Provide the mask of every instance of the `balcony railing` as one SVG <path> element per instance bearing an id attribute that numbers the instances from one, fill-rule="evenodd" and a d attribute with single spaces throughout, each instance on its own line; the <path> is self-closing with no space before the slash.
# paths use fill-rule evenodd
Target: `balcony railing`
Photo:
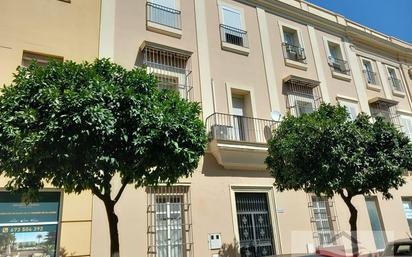
<path id="1" fill-rule="evenodd" d="M 267 140 L 271 138 L 273 129 L 275 129 L 278 124 L 278 122 L 272 120 L 268 120 L 249 117 L 232 115 L 228 114 L 218 113 L 214 113 L 206 119 L 206 124 L 208 132 L 209 138 L 212 139 L 234 141 L 238 141 L 252 143 L 267 143 Z"/>
<path id="2" fill-rule="evenodd" d="M 154 23 L 177 29 L 181 29 L 181 11 L 170 8 L 150 2 L 147 2 L 147 20 Z"/>
<path id="3" fill-rule="evenodd" d="M 328 60 L 329 66 L 333 69 L 331 70 L 344 74 L 349 75 L 350 73 L 350 71 L 349 66 L 347 61 L 337 58 L 330 56 L 329 55 Z"/>
<path id="4" fill-rule="evenodd" d="M 286 43 L 282 43 L 283 52 L 284 54 L 284 58 L 299 62 L 306 63 L 306 57 L 305 53 L 304 48 L 303 48 Z"/>
<path id="5" fill-rule="evenodd" d="M 401 92 L 403 92 L 403 89 L 401 80 L 393 77 L 389 77 L 389 82 L 393 90 Z"/>
<path id="6" fill-rule="evenodd" d="M 221 40 L 226 43 L 232 44 L 243 47 L 248 48 L 248 40 L 247 31 L 246 31 L 236 28 L 222 24 L 220 24 L 220 28 Z"/>
<path id="7" fill-rule="evenodd" d="M 369 71 L 367 70 L 363 70 L 364 76 L 365 76 L 365 80 L 366 80 L 368 84 L 377 85 L 379 85 L 379 80 L 376 72 Z"/>

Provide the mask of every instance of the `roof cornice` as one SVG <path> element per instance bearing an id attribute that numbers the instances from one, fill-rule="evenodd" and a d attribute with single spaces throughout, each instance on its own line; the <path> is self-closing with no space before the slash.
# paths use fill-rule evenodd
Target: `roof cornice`
<path id="1" fill-rule="evenodd" d="M 352 21 L 340 15 L 302 0 L 236 0 L 236 1 L 261 8 L 276 15 L 291 19 L 301 23 L 311 25 L 319 29 L 328 31 L 327 32 L 349 38 L 354 41 L 359 41 L 365 44 L 382 48 L 396 56 L 412 60 L 412 45 L 396 38 L 389 36 Z"/>

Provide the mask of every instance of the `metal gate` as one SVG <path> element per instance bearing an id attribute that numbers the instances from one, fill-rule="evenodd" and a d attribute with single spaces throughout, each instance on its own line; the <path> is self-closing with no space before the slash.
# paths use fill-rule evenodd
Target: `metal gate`
<path id="1" fill-rule="evenodd" d="M 267 194 L 265 193 L 235 193 L 238 225 L 240 244 L 240 251 L 241 257 L 261 257 L 275 254 L 273 243 L 273 234 L 268 205 Z"/>

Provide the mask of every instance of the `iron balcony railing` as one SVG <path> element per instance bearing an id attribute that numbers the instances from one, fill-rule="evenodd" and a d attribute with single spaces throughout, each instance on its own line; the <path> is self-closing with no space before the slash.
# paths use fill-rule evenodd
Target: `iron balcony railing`
<path id="1" fill-rule="evenodd" d="M 306 57 L 305 53 L 304 48 L 298 47 L 300 46 L 295 46 L 284 42 L 282 45 L 284 56 L 284 58 L 299 62 L 306 63 Z"/>
<path id="2" fill-rule="evenodd" d="M 350 71 L 349 66 L 347 61 L 337 58 L 330 56 L 329 55 L 328 60 L 329 66 L 335 71 L 344 74 L 349 75 L 350 73 Z"/>
<path id="3" fill-rule="evenodd" d="M 365 76 L 365 80 L 366 80 L 368 84 L 377 85 L 379 85 L 379 80 L 376 72 L 365 70 L 363 70 L 364 76 Z"/>
<path id="4" fill-rule="evenodd" d="M 393 90 L 403 92 L 403 89 L 401 80 L 393 77 L 389 77 L 389 82 Z"/>
<path id="5" fill-rule="evenodd" d="M 181 11 L 177 10 L 157 4 L 151 2 L 147 2 L 147 19 L 148 21 L 163 25 L 169 27 L 177 29 L 181 29 Z"/>
<path id="6" fill-rule="evenodd" d="M 277 128 L 278 122 L 272 120 L 268 120 L 249 117 L 220 113 L 215 113 L 206 118 L 206 125 L 208 132 L 209 139 L 225 140 L 232 141 L 239 141 L 251 143 L 267 143 L 267 140 L 271 138 L 273 129 Z"/>
<path id="7" fill-rule="evenodd" d="M 236 28 L 222 24 L 220 24 L 220 30 L 221 38 L 222 42 L 228 43 L 243 47 L 248 48 L 248 40 L 247 31 L 246 31 Z"/>

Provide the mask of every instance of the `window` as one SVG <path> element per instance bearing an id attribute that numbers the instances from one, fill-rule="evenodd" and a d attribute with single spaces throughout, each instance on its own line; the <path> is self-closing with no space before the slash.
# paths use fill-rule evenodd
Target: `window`
<path id="1" fill-rule="evenodd" d="M 412 198 L 410 197 L 406 198 L 402 198 L 402 202 L 405 214 L 409 227 L 409 229 L 412 236 Z"/>
<path id="2" fill-rule="evenodd" d="M 46 66 L 50 61 L 51 60 L 59 61 L 63 61 L 63 57 L 56 56 L 43 54 L 36 53 L 28 51 L 23 51 L 22 62 L 22 66 L 24 67 L 28 67 L 31 63 L 35 61 L 38 65 L 42 66 Z"/>
<path id="3" fill-rule="evenodd" d="M 397 106 L 398 102 L 397 101 L 381 98 L 374 98 L 369 101 L 369 105 L 371 113 L 372 118 L 381 117 L 388 122 L 392 122 L 395 126 L 399 127 L 400 126 L 400 122 L 399 115 L 397 112 Z"/>
<path id="4" fill-rule="evenodd" d="M 322 101 L 320 90 L 318 84 L 319 82 L 308 80 L 307 79 L 294 76 L 290 76 L 284 79 L 286 97 L 286 101 L 288 110 L 292 115 L 299 116 L 305 114 L 311 113 L 316 110 L 320 105 Z"/>
<path id="5" fill-rule="evenodd" d="M 346 74 L 348 75 L 350 70 L 347 61 L 344 60 L 344 57 L 341 48 L 340 44 L 334 42 L 328 41 L 327 42 L 327 50 L 329 55 L 328 60 L 329 65 L 333 71 L 341 73 Z"/>
<path id="6" fill-rule="evenodd" d="M 363 69 L 363 74 L 364 72 L 365 79 L 368 84 L 377 85 L 378 85 L 378 82 L 377 75 L 374 71 L 373 66 L 371 61 L 364 59 L 362 59 Z"/>
<path id="7" fill-rule="evenodd" d="M 248 48 L 248 45 L 247 33 L 244 29 L 243 17 L 243 13 L 239 10 L 225 6 L 221 6 L 221 19 L 222 25 L 221 23 L 220 28 L 221 38 L 222 42 L 239 46 Z"/>
<path id="8" fill-rule="evenodd" d="M 376 197 L 366 197 L 365 199 L 368 212 L 372 229 L 375 243 L 376 247 L 378 250 L 383 249 L 385 248 L 386 240 L 384 232 L 384 227 L 382 222 L 379 208 L 378 204 L 377 199 Z"/>
<path id="9" fill-rule="evenodd" d="M 299 36 L 299 32 L 295 29 L 290 28 L 285 26 L 281 26 L 282 34 L 282 38 L 283 42 L 282 45 L 285 59 L 289 59 L 294 61 L 305 62 L 306 58 L 303 46 Z"/>
<path id="10" fill-rule="evenodd" d="M 340 98 L 339 103 L 340 105 L 345 107 L 347 111 L 349 114 L 349 120 L 355 120 L 359 112 L 359 108 L 358 103 L 356 103 L 351 101 L 341 100 Z"/>
<path id="11" fill-rule="evenodd" d="M 57 240 L 59 233 L 58 229 L 60 220 L 60 192 L 40 192 L 38 200 L 31 204 L 27 205 L 21 201 L 21 195 L 4 192 L 0 192 L 0 235 L 3 243 L 0 248 L 0 256 L 20 256 L 19 253 L 30 253 L 30 256 L 44 256 L 57 257 Z"/>
<path id="12" fill-rule="evenodd" d="M 412 117 L 410 116 L 404 115 L 400 115 L 400 121 L 402 129 L 403 132 L 408 136 L 411 141 L 412 139 Z"/>
<path id="13" fill-rule="evenodd" d="M 181 29 L 181 11 L 177 9 L 177 5 L 176 0 L 151 0 L 147 2 L 147 20 L 151 22 L 166 26 L 172 28 Z"/>
<path id="14" fill-rule="evenodd" d="M 332 202 L 327 199 L 328 198 L 323 197 L 311 196 L 311 204 L 312 212 L 311 210 L 312 217 L 312 221 L 315 225 L 318 242 L 320 246 L 327 246 L 332 245 L 334 240 L 334 236 L 332 218 L 331 212 Z"/>
<path id="15" fill-rule="evenodd" d="M 393 91 L 402 92 L 403 92 L 403 90 L 402 83 L 400 79 L 398 79 L 397 70 L 396 72 L 395 68 L 394 68 L 387 66 L 388 76 L 389 82 L 391 86 Z"/>
<path id="16" fill-rule="evenodd" d="M 153 74 L 159 81 L 159 88 L 175 90 L 179 92 L 180 96 L 186 99 L 189 99 L 191 88 L 192 90 L 192 81 L 190 57 L 188 54 L 184 54 L 176 52 L 148 46 L 143 49 L 143 62 L 142 64 L 146 66 L 148 72 Z"/>
<path id="17" fill-rule="evenodd" d="M 174 186 L 170 187 L 163 186 L 156 188 L 147 188 L 148 204 L 148 229 L 149 255 L 159 257 L 180 257 L 189 256 L 191 249 L 192 240 L 191 219 L 191 209 L 189 190 L 189 186 Z"/>

